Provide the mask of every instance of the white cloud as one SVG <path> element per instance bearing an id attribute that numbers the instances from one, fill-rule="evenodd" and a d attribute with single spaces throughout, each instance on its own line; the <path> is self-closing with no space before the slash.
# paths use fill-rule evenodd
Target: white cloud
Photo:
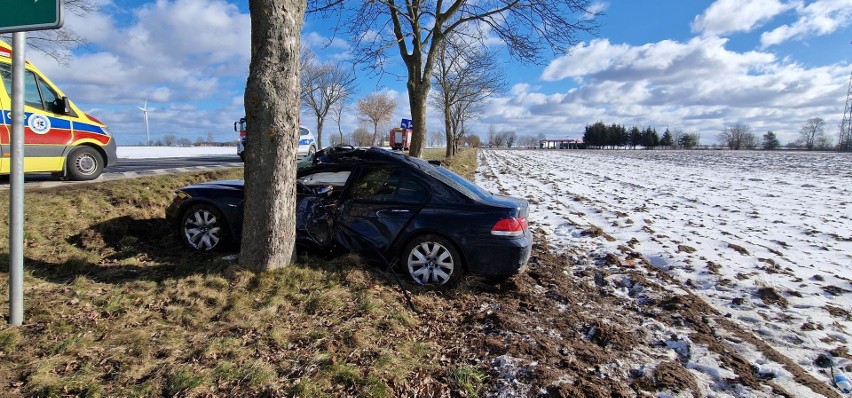
<path id="1" fill-rule="evenodd" d="M 829 34 L 852 23 L 852 0 L 818 0 L 806 6 L 799 5 L 797 9 L 800 18 L 793 23 L 780 26 L 770 31 L 761 34 L 761 46 L 764 48 L 782 43 L 790 39 L 800 39 L 810 36 L 816 36 Z"/>
<path id="2" fill-rule="evenodd" d="M 693 32 L 700 33 L 707 36 L 722 36 L 730 33 L 750 31 L 762 25 L 776 16 L 795 7 L 795 2 L 784 2 L 780 0 L 751 0 L 747 1 L 735 0 L 717 0 L 700 15 L 696 16 L 691 26 Z"/>
<path id="3" fill-rule="evenodd" d="M 588 8 L 588 12 L 582 17 L 585 19 L 591 19 L 595 18 L 597 14 L 602 13 L 609 7 L 609 4 L 605 2 L 593 2 Z"/>
<path id="4" fill-rule="evenodd" d="M 727 124 L 738 121 L 748 123 L 756 131 L 774 130 L 785 142 L 794 139 L 802 122 L 810 117 L 823 117 L 830 125 L 839 119 L 838 105 L 844 101 L 849 65 L 842 64 L 817 67 L 805 67 L 769 53 L 756 51 L 738 52 L 726 49 L 727 39 L 715 37 L 698 37 L 685 42 L 668 40 L 637 46 L 617 44 L 601 39 L 575 46 L 568 55 L 552 60 L 540 77 L 548 83 L 549 91 L 564 85 L 562 92 L 545 94 L 527 84 L 516 84 L 506 97 L 495 100 L 482 116 L 478 131 L 486 131 L 489 124 L 512 126 L 548 126 L 545 132 L 549 137 L 581 137 L 584 125 L 598 121 L 663 128 L 668 125 L 702 133 L 706 142 L 715 142 L 713 137 Z"/>
<path id="5" fill-rule="evenodd" d="M 136 137 L 144 132 L 136 107 L 148 99 L 149 105 L 159 110 L 150 114 L 152 136 L 185 131 L 194 134 L 197 129 L 225 131 L 220 139 L 225 139 L 232 118 L 242 116 L 240 107 L 213 109 L 219 107 L 232 107 L 229 100 L 236 94 L 241 94 L 247 76 L 250 53 L 250 18 L 235 5 L 223 0 L 157 0 L 133 9 L 126 9 L 105 0 L 101 0 L 101 10 L 81 16 L 68 13 L 65 25 L 91 42 L 91 47 L 69 53 L 69 65 L 58 65 L 42 54 L 30 52 L 30 58 L 75 102 L 100 111 L 96 116 L 108 124 L 122 143 L 123 136 Z"/>

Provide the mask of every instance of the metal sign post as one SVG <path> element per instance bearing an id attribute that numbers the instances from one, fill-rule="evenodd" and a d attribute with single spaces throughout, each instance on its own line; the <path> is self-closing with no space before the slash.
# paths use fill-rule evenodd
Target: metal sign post
<path id="1" fill-rule="evenodd" d="M 24 196 L 23 166 L 24 150 L 24 80 L 26 32 L 13 33 L 12 82 L 12 127 L 10 144 L 11 148 L 10 183 L 10 210 L 9 237 L 10 241 L 9 264 L 9 324 L 16 326 L 21 326 L 23 319 L 23 230 Z"/>
<path id="2" fill-rule="evenodd" d="M 12 53 L 12 105 L 11 109 L 12 125 L 10 140 L 11 153 L 10 166 L 9 270 L 9 325 L 20 326 L 23 322 L 23 288 L 24 192 L 24 133 L 25 63 L 26 31 L 59 28 L 63 23 L 62 0 L 7 0 L 0 15 L 0 33 L 13 33 Z"/>

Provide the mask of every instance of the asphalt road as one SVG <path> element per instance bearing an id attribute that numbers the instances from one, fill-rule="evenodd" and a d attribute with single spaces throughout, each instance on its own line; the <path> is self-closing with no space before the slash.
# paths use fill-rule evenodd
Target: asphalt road
<path id="1" fill-rule="evenodd" d="M 25 185 L 27 189 L 34 188 L 43 188 L 74 184 L 91 183 L 147 176 L 211 170 L 220 168 L 243 167 L 243 163 L 236 154 L 232 155 L 199 157 L 169 158 L 127 159 L 120 159 L 116 165 L 108 167 L 99 179 L 84 182 L 62 181 L 48 173 L 30 173 L 25 175 Z M 0 181 L 0 190 L 5 190 L 9 188 L 9 176 L 1 176 Z"/>

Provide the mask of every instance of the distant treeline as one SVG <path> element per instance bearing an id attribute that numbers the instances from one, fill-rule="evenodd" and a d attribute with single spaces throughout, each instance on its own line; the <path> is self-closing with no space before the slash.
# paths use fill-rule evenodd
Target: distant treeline
<path id="1" fill-rule="evenodd" d="M 587 148 L 631 148 L 635 149 L 640 146 L 647 149 L 654 149 L 658 147 L 666 148 L 689 149 L 696 147 L 699 143 L 701 136 L 697 133 L 686 133 L 678 129 L 671 131 L 667 128 L 661 136 L 655 128 L 648 127 L 644 129 L 634 126 L 629 129 L 622 125 L 612 124 L 607 126 L 602 121 L 586 126 L 583 139 Z"/>

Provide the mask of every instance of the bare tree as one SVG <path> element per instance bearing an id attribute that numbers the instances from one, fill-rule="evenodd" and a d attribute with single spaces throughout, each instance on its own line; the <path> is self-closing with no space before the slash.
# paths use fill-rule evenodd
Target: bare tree
<path id="1" fill-rule="evenodd" d="M 163 138 L 164 145 L 169 147 L 174 146 L 177 142 L 177 137 L 174 135 L 169 134 L 171 135 L 165 135 Z"/>
<path id="2" fill-rule="evenodd" d="M 358 127 L 351 135 L 354 146 L 371 146 L 374 139 L 374 136 L 367 129 L 363 127 Z"/>
<path id="3" fill-rule="evenodd" d="M 344 138 L 342 134 L 340 135 L 331 135 L 330 138 L 330 145 L 333 146 L 342 145 L 346 143 L 345 140 L 345 136 Z"/>
<path id="4" fill-rule="evenodd" d="M 339 136 L 336 140 L 337 144 L 335 144 L 335 140 L 332 140 L 331 146 L 342 144 L 345 142 L 341 124 L 342 117 L 345 109 L 346 109 L 346 104 L 348 97 L 332 105 L 331 110 L 330 116 L 335 122 L 337 126 Z"/>
<path id="5" fill-rule="evenodd" d="M 434 147 L 435 147 L 439 146 L 443 144 L 445 140 L 445 134 L 439 131 L 433 131 L 428 133 L 428 138 L 429 146 Z"/>
<path id="6" fill-rule="evenodd" d="M 505 132 L 501 133 L 505 135 L 505 141 L 508 148 L 512 148 L 517 138 L 516 132 L 511 130 L 507 131 L 503 131 Z"/>
<path id="7" fill-rule="evenodd" d="M 738 150 L 756 146 L 757 144 L 756 137 L 752 132 L 750 127 L 746 124 L 739 122 L 731 126 L 725 127 L 722 131 L 719 137 L 721 143 L 725 145 L 730 149 L 734 150 Z"/>
<path id="8" fill-rule="evenodd" d="M 465 139 L 466 142 L 468 146 L 476 148 L 480 146 L 481 144 L 481 140 L 479 136 L 480 135 L 473 134 L 469 134 Z"/>
<path id="9" fill-rule="evenodd" d="M 514 57 L 523 61 L 541 62 L 541 52 L 546 49 L 561 54 L 578 42 L 577 33 L 594 31 L 597 26 L 594 18 L 598 15 L 590 8 L 591 0 L 467 0 L 437 1 L 409 0 L 402 4 L 395 0 L 379 0 L 362 2 L 335 0 L 308 0 L 310 11 L 345 20 L 337 24 L 337 31 L 346 33 L 351 39 L 356 60 L 372 67 L 381 67 L 392 49 L 396 47 L 406 67 L 410 109 L 414 126 L 410 156 L 420 156 L 426 135 L 426 107 L 438 50 L 447 36 L 459 31 L 478 45 L 485 46 L 487 40 L 496 38 L 506 43 L 508 52 Z"/>
<path id="10" fill-rule="evenodd" d="M 450 158 L 455 155 L 463 137 L 465 122 L 469 120 L 483 108 L 486 99 L 505 89 L 506 83 L 495 56 L 484 48 L 478 48 L 467 43 L 461 35 L 454 33 L 452 38 L 446 39 L 439 49 L 437 65 L 434 76 L 435 89 L 430 96 L 431 102 L 444 116 L 446 139 L 446 157 Z"/>
<path id="11" fill-rule="evenodd" d="M 297 0 L 251 0 L 249 4 L 251 19 L 251 58 L 244 100 L 247 123 L 247 146 L 245 168 L 245 207 L 241 243 L 240 262 L 243 267 L 261 271 L 287 266 L 295 259 L 296 153 L 299 135 L 300 32 L 304 18 L 305 2 Z"/>
<path id="12" fill-rule="evenodd" d="M 301 54 L 301 94 L 302 108 L 311 111 L 317 119 L 316 134 L 318 144 L 322 149 L 322 132 L 325 118 L 335 104 L 344 102 L 355 89 L 354 85 L 355 77 L 353 73 L 339 64 L 319 63 L 309 50 L 303 50 Z"/>
<path id="13" fill-rule="evenodd" d="M 682 144 L 683 138 L 686 133 L 681 129 L 680 128 L 676 128 L 671 131 L 672 138 L 673 148 L 679 149 L 683 147 Z"/>
<path id="14" fill-rule="evenodd" d="M 496 127 L 494 125 L 490 125 L 489 127 L 488 138 L 488 144 L 500 147 L 499 146 L 496 141 L 497 139 L 497 135 L 498 135 Z"/>
<path id="15" fill-rule="evenodd" d="M 800 131 L 800 139 L 802 144 L 807 150 L 822 149 L 818 144 L 824 144 L 827 138 L 824 129 L 825 123 L 823 119 L 818 117 L 809 119 L 804 123 L 802 125 Z"/>
<path id="16" fill-rule="evenodd" d="M 506 132 L 498 132 L 500 133 L 495 133 L 493 137 L 492 144 L 496 147 L 502 147 L 506 143 L 508 136 L 507 138 Z"/>
<path id="17" fill-rule="evenodd" d="M 371 145 L 375 145 L 379 130 L 378 127 L 381 123 L 390 121 L 391 116 L 395 110 L 397 105 L 392 95 L 374 92 L 359 100 L 357 104 L 357 110 L 362 121 L 369 123 L 373 126 L 373 133 Z"/>

